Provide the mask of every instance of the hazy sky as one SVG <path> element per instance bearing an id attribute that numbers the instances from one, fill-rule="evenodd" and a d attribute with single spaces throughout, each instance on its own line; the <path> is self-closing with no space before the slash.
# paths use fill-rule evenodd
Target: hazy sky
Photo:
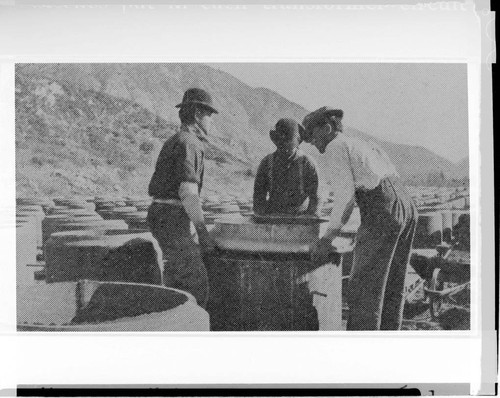
<path id="1" fill-rule="evenodd" d="M 423 146 L 444 157 L 455 162 L 468 155 L 468 131 L 467 68 L 465 64 L 443 64 L 359 63 L 355 64 L 309 63 L 233 63 L 209 65 L 227 72 L 253 87 L 267 87 L 312 111 L 326 104 L 344 110 L 344 124 L 389 141 Z"/>

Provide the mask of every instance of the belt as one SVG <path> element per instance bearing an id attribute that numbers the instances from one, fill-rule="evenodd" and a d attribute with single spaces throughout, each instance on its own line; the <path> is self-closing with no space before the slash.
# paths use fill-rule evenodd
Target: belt
<path id="1" fill-rule="evenodd" d="M 154 198 L 153 201 L 153 203 L 167 204 L 174 205 L 182 206 L 182 202 L 178 199 L 166 199 Z"/>

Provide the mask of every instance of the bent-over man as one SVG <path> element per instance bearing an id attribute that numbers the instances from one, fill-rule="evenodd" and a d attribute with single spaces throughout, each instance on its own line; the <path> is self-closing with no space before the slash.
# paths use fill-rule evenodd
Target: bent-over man
<path id="1" fill-rule="evenodd" d="M 360 210 L 361 224 L 357 233 L 352 270 L 348 287 L 348 295 L 349 315 L 347 323 L 347 330 L 398 330 L 401 326 L 403 311 L 405 278 L 418 215 L 412 199 L 402 184 L 395 168 L 387 155 L 378 145 L 348 136 L 342 133 L 342 111 L 326 107 L 322 107 L 308 115 L 302 123 L 306 130 L 305 140 L 312 143 L 322 155 L 324 161 L 329 162 L 329 183 L 334 195 L 334 202 L 329 225 L 326 232 L 316 245 L 312 254 L 313 260 L 317 263 L 323 263 L 332 247 L 332 241 L 349 218 L 356 202 Z"/>

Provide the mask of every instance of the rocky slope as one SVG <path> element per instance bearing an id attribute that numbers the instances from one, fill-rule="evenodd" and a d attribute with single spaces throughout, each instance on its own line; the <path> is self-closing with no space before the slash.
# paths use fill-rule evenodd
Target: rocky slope
<path id="1" fill-rule="evenodd" d="M 260 159 L 274 149 L 268 137 L 269 130 L 280 117 L 292 117 L 300 120 L 309 111 L 266 88 L 253 88 L 226 73 L 201 64 L 18 64 L 16 72 L 16 174 L 18 195 L 37 193 L 53 195 L 114 193 L 119 194 L 145 194 L 157 154 L 163 142 L 178 129 L 177 109 L 173 106 L 179 102 L 185 89 L 195 86 L 207 89 L 212 93 L 221 112 L 214 120 L 215 126 L 207 156 L 207 177 L 205 193 L 250 195 L 254 173 Z M 456 165 L 424 148 L 381 141 L 347 126 L 346 133 L 374 140 L 384 147 L 395 163 L 404 179 L 415 184 L 421 183 L 429 173 L 443 172 L 449 178 L 461 178 L 468 175 L 468 170 L 462 165 Z"/>

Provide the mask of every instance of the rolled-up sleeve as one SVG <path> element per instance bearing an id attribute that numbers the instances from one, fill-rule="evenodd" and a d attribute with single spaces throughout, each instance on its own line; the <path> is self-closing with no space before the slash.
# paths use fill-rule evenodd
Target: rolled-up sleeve
<path id="1" fill-rule="evenodd" d="M 330 189 L 330 196 L 332 203 L 332 209 L 329 224 L 327 229 L 327 233 L 337 232 L 347 222 L 355 202 L 355 183 L 350 162 L 349 149 L 345 143 L 339 140 L 339 142 L 334 140 L 329 145 L 325 154 L 328 158 L 327 177 Z"/>

